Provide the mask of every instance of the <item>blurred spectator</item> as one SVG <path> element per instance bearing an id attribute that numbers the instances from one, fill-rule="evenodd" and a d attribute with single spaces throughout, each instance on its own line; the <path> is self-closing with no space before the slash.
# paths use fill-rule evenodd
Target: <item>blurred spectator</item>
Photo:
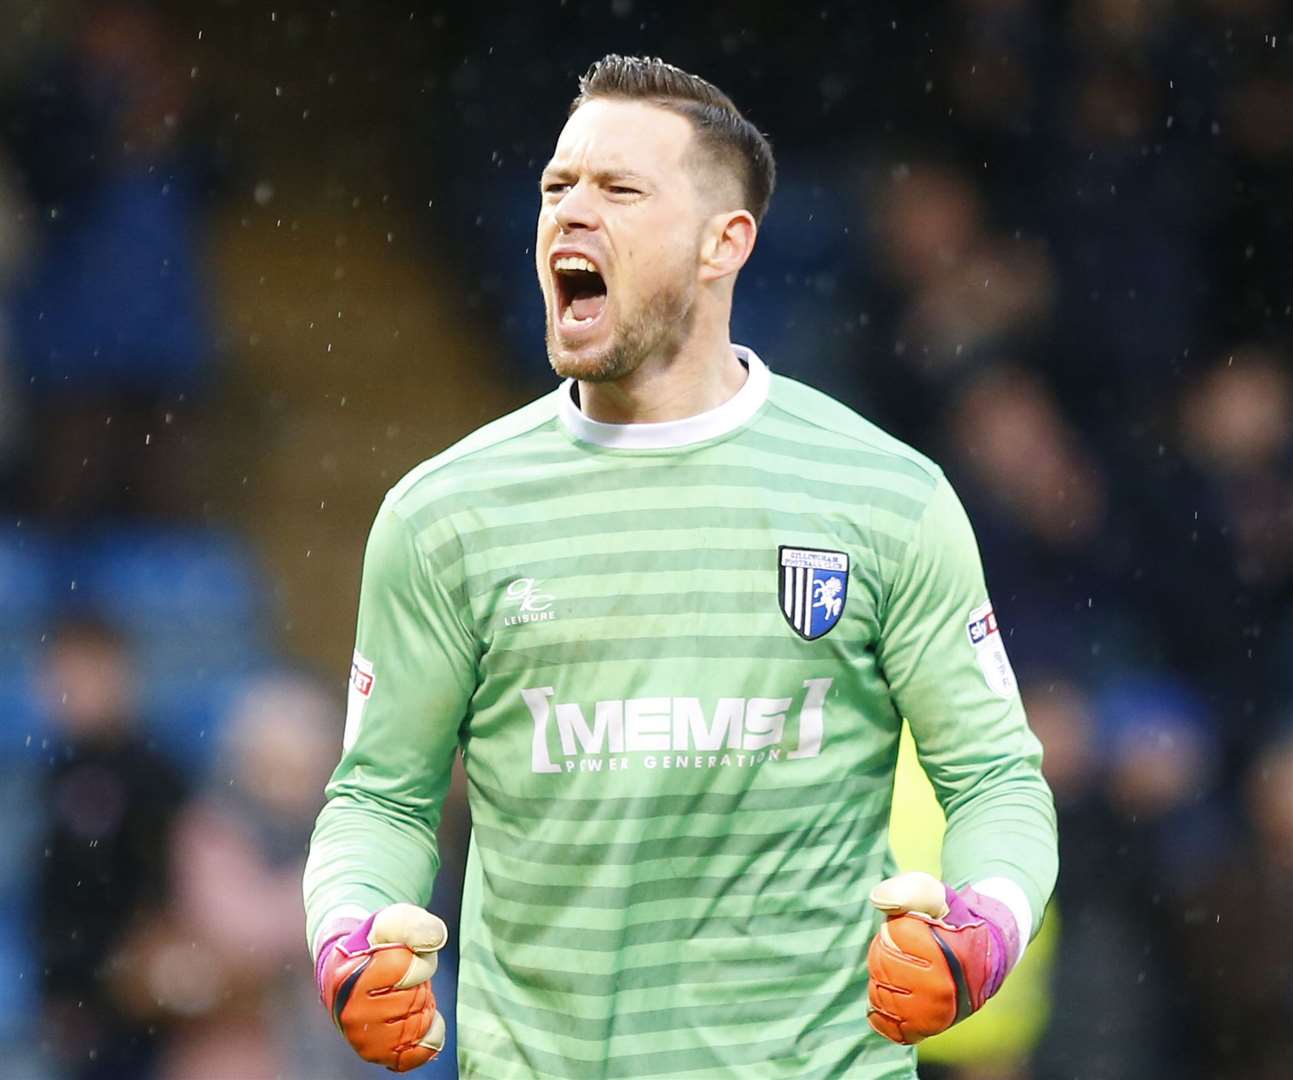
<path id="1" fill-rule="evenodd" d="M 178 1025 L 158 1065 L 158 1077 L 201 1079 L 372 1075 L 333 1032 L 315 994 L 307 952 L 300 886 L 309 834 L 322 800 L 323 785 L 335 760 L 341 724 L 336 698 L 298 675 L 267 675 L 250 683 L 227 719 L 225 753 L 199 798 L 185 809 L 175 829 L 172 856 L 174 894 L 169 918 L 136 937 L 133 948 L 145 980 L 136 988 L 135 1007 Z"/>
<path id="2" fill-rule="evenodd" d="M 1142 480 L 1138 512 L 1157 541 L 1158 556 L 1144 559 L 1147 607 L 1158 613 L 1162 636 L 1180 667 L 1233 711 L 1237 723 L 1228 729 L 1231 750 L 1246 758 L 1242 745 L 1260 737 L 1260 727 L 1278 706 L 1278 693 L 1287 693 L 1287 660 L 1279 645 L 1281 624 L 1288 628 L 1289 601 L 1293 596 L 1293 388 L 1283 355 L 1267 347 L 1247 346 L 1228 353 L 1186 388 L 1176 404 L 1175 431 L 1165 432 L 1156 459 Z"/>
<path id="3" fill-rule="evenodd" d="M 966 123 L 980 133 L 986 131 L 1017 138 L 1032 133 L 1038 96 L 1033 65 L 1042 43 L 1043 29 L 1036 7 L 1026 0 L 956 0 L 962 19 L 956 24 L 959 30 L 957 46 L 951 53 L 948 88 L 964 115 Z"/>
<path id="4" fill-rule="evenodd" d="M 1053 282 L 1048 257 L 1037 243 L 1001 237 L 990 228 L 983 199 L 968 173 L 951 165 L 922 161 L 896 164 L 888 176 L 871 187 L 868 211 L 878 234 L 882 288 L 888 291 L 894 338 L 892 369 L 884 378 L 898 378 L 888 395 L 891 414 L 905 426 L 924 428 L 937 413 L 934 405 L 1001 353 L 1029 347 L 1051 309 Z"/>
<path id="5" fill-rule="evenodd" d="M 115 0 L 90 8 L 70 55 L 50 57 L 30 87 L 10 101 L 4 129 L 39 224 L 35 262 L 15 300 L 12 352 L 27 387 L 33 414 L 27 502 L 44 513 L 80 520 L 92 514 L 132 510 L 167 511 L 177 499 L 178 418 L 207 379 L 213 351 L 203 287 L 197 213 L 203 180 L 183 139 L 192 84 L 176 63 L 174 43 L 156 12 L 148 6 Z"/>
<path id="6" fill-rule="evenodd" d="M 157 918 L 166 904 L 171 827 L 184 797 L 184 787 L 174 768 L 147 744 L 135 727 L 135 670 L 115 629 L 83 617 L 59 626 L 41 674 L 41 685 L 54 735 L 55 754 L 45 782 L 45 803 L 49 816 L 38 890 L 36 937 L 44 980 L 45 1006 L 42 1045 L 74 1078 L 110 1078 L 147 1075 L 157 1050 L 156 1030 L 138 1021 L 123 1005 L 120 988 L 134 976 L 123 951 L 128 936 Z"/>
<path id="7" fill-rule="evenodd" d="M 1061 392 L 1082 425 L 1106 440 L 1122 435 L 1118 429 L 1127 417 L 1139 418 L 1181 368 L 1200 334 L 1201 301 L 1211 283 L 1205 271 L 1202 235 L 1209 223 L 1212 204 L 1203 194 L 1215 180 L 1213 160 L 1201 152 L 1170 107 L 1177 65 L 1183 80 L 1189 70 L 1173 51 L 1182 24 L 1167 3 L 1102 1 L 1068 6 L 1070 45 L 1066 75 L 1055 100 L 1054 133 L 1045 161 L 1042 229 L 1050 245 L 1063 286 L 1052 329 L 1049 363 Z M 1170 72 L 1155 69 L 1160 57 Z"/>
<path id="8" fill-rule="evenodd" d="M 1186 937 L 1190 993 L 1194 995 L 1209 1045 L 1202 1069 L 1211 1080 L 1275 1080 L 1286 1076 L 1293 1057 L 1293 937 L 1283 932 L 1264 933 L 1265 922 L 1293 904 L 1293 734 L 1287 733 L 1261 749 L 1247 775 L 1242 794 L 1248 835 L 1200 885 L 1186 911 L 1190 931 Z"/>
<path id="9" fill-rule="evenodd" d="M 1248 346 L 1237 349 L 1186 390 L 1181 409 L 1182 446 L 1200 481 L 1201 497 L 1219 519 L 1216 523 L 1230 543 L 1233 572 L 1241 583 L 1273 591 L 1293 583 L 1293 380 L 1288 359 L 1270 348 Z"/>
<path id="10" fill-rule="evenodd" d="M 25 262 L 29 247 L 28 208 L 20 195 L 9 163 L 0 144 L 0 506 L 9 501 L 16 480 L 14 473 L 20 449 L 20 439 L 25 433 L 21 379 L 15 363 L 13 343 L 12 308 L 14 283 Z"/>
<path id="11" fill-rule="evenodd" d="M 966 384 L 947 412 L 942 458 L 972 518 L 1000 615 L 1009 634 L 1012 659 L 1023 678 L 1031 671 L 1061 670 L 1081 680 L 1104 678 L 1153 656 L 1154 642 L 1143 618 L 1133 607 L 1130 574 L 1138 538 L 1133 521 L 1113 514 L 1116 484 L 1107 467 L 1065 415 L 1053 392 L 1041 377 L 1004 364 L 984 371 Z"/>
<path id="12" fill-rule="evenodd" d="M 1060 925 L 1059 954 L 1054 968 L 1056 1011 L 1036 1058 L 1040 1077 L 1073 1075 L 1078 1062 L 1083 1080 L 1111 1080 L 1131 1076 L 1206 1077 L 1197 1067 L 1203 1026 L 1191 1023 L 1197 1001 L 1185 987 L 1185 929 L 1180 915 L 1188 889 L 1214 865 L 1222 838 L 1209 815 L 1216 760 L 1215 740 L 1199 707 L 1186 689 L 1169 681 L 1121 683 L 1093 700 L 1080 686 L 1059 677 L 1026 686 L 1031 722 L 1046 747 L 1045 771 L 1055 793 L 1063 847 L 1061 874 L 1053 902 Z"/>
<path id="13" fill-rule="evenodd" d="M 997 504 L 991 522 L 1005 515 L 1042 546 L 1078 554 L 1090 549 L 1093 539 L 1107 528 L 1108 490 L 1101 468 L 1063 417 L 1055 399 L 1041 379 L 1016 369 L 1001 366 L 973 381 L 956 401 L 950 424 L 956 458 L 969 473 L 975 485 Z"/>
<path id="14" fill-rule="evenodd" d="M 1055 795 L 1062 847 L 1061 872 L 1049 915 L 1060 921 L 1059 950 L 1053 970 L 1053 993 L 1057 1006 L 1035 1059 L 1038 1077 L 1067 1076 L 1080 1061 L 1083 1080 L 1115 1080 L 1126 1076 L 1155 1076 L 1159 1040 L 1154 1036 L 1155 1002 L 1141 992 L 1119 993 L 1117 1010 L 1106 1007 L 1111 986 L 1134 985 L 1139 968 L 1140 936 L 1137 914 L 1121 890 L 1122 880 L 1111 877 L 1118 830 L 1099 787 L 1105 760 L 1092 702 L 1083 688 L 1058 674 L 1022 685 L 1030 721 L 1045 748 L 1044 771 Z"/>
<path id="15" fill-rule="evenodd" d="M 1287 340 L 1290 299 L 1293 295 L 1293 107 L 1293 59 L 1282 36 L 1287 22 L 1287 8 L 1276 0 L 1208 0 L 1202 5 L 1209 17 L 1206 33 L 1226 43 L 1221 63 L 1213 63 L 1219 75 L 1211 126 L 1212 138 L 1226 140 L 1228 183 L 1214 188 L 1218 209 L 1215 225 L 1208 237 L 1214 277 L 1225 283 L 1213 316 L 1224 338 L 1270 335 Z"/>
<path id="16" fill-rule="evenodd" d="M 899 337 L 908 347 L 903 356 L 931 375 L 963 364 L 987 345 L 1016 342 L 1046 316 L 1050 307 L 1051 275 L 1045 254 L 1032 244 L 1004 241 L 988 228 L 983 203 L 969 178 L 953 169 L 921 165 L 899 168 L 874 211 L 883 233 L 889 274 L 906 291 L 906 306 L 899 322 Z"/>
<path id="17" fill-rule="evenodd" d="M 1143 850 L 1133 858 L 1147 878 L 1143 904 L 1158 908 L 1170 896 L 1179 896 L 1213 866 L 1225 845 L 1225 830 L 1215 802 L 1222 758 L 1214 719 L 1191 686 L 1182 680 L 1143 671 L 1115 681 L 1096 698 L 1105 763 L 1103 776 L 1104 796 L 1128 829 L 1141 837 Z"/>

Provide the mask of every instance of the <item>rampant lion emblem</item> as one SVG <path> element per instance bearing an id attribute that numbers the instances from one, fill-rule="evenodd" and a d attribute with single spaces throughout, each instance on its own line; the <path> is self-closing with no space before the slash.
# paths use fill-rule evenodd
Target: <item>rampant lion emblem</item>
<path id="1" fill-rule="evenodd" d="M 814 582 L 814 608 L 823 608 L 828 616 L 838 616 L 842 608 L 842 601 L 840 594 L 843 584 L 840 578 L 832 576 Z"/>
<path id="2" fill-rule="evenodd" d="M 794 631 L 806 641 L 813 641 L 823 636 L 839 623 L 847 602 L 849 565 L 848 552 L 785 546 L 778 547 L 779 578 L 778 601 L 783 617 Z"/>

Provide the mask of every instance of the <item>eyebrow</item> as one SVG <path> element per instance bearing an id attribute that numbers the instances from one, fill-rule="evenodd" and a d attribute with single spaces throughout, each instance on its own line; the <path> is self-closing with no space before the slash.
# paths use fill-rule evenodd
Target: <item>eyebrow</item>
<path id="1" fill-rule="evenodd" d="M 648 182 L 648 178 L 642 175 L 626 169 L 609 168 L 593 170 L 591 176 L 595 182 L 603 184 L 610 182 L 629 180 L 641 182 Z M 571 178 L 575 173 L 568 167 L 549 163 L 541 174 L 541 180 L 557 178 Z"/>

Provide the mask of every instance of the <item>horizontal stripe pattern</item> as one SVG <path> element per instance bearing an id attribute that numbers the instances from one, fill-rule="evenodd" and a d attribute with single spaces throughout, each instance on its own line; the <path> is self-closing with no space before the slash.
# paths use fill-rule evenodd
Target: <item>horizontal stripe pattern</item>
<path id="1" fill-rule="evenodd" d="M 595 1053 L 583 1056 L 554 1054 L 530 1044 L 521 1049 L 524 1039 L 515 1035 L 510 1037 L 475 1031 L 476 1009 L 469 999 L 460 1003 L 460 1030 L 468 1055 L 479 1053 L 500 1062 L 516 1062 L 525 1068 L 513 1076 L 528 1077 L 547 1075 L 575 1080 L 628 1080 L 651 1077 L 803 1076 L 818 1054 L 840 1047 L 835 1060 L 846 1058 L 854 1065 L 884 1062 L 883 1071 L 849 1075 L 915 1077 L 913 1055 L 902 1048 L 857 1045 L 859 1026 L 866 1026 L 864 1015 L 770 1039 L 754 1037 L 738 1042 L 673 1049 L 668 1045 L 646 1048 L 636 1052 L 610 1056 Z M 483 1064 L 478 1075 L 498 1078 L 505 1075 Z M 894 1058 L 900 1054 L 907 1060 L 895 1069 Z M 821 1075 L 844 1075 L 836 1064 L 835 1071 Z"/>
<path id="2" fill-rule="evenodd" d="M 492 1014 L 504 1017 L 519 1026 L 538 1030 L 559 1029 L 572 1040 L 604 1045 L 613 1034 L 629 1036 L 672 1032 L 684 1026 L 695 1026 L 698 1019 L 694 1007 L 666 1007 L 633 1012 L 617 1012 L 615 1016 L 584 1019 L 563 1010 L 559 1012 L 516 1002 L 479 986 L 464 983 L 464 991 Z M 704 1023 L 735 1027 L 765 1024 L 785 1018 L 787 999 L 782 994 L 767 998 L 745 998 L 740 1001 L 706 1007 Z M 799 1007 L 809 1010 L 829 1004 L 836 994 L 827 992 L 807 995 L 795 1000 Z"/>
<path id="3" fill-rule="evenodd" d="M 536 674 L 553 667 L 567 668 L 587 664 L 601 664 L 611 660 L 667 660 L 681 658 L 782 660 L 803 661 L 808 655 L 799 644 L 777 637 L 723 637 L 664 636 L 626 639 L 603 638 L 596 653 L 591 652 L 584 641 L 557 643 L 533 649 L 499 649 L 489 654 L 482 668 L 488 673 L 497 674 L 518 671 L 532 671 Z"/>
<path id="4" fill-rule="evenodd" d="M 493 870 L 489 876 L 490 895 L 495 901 L 533 911 L 543 907 L 556 909 L 548 918 L 557 919 L 562 912 L 580 909 L 580 918 L 586 918 L 595 909 L 628 914 L 632 919 L 632 909 L 674 903 L 674 911 L 685 906 L 708 905 L 715 900 L 727 897 L 739 898 L 801 894 L 810 887 L 856 879 L 855 871 L 832 858 L 823 866 L 778 868 L 761 873 L 749 871 L 734 879 L 730 874 L 701 874 L 690 876 L 673 873 L 661 879 L 637 881 L 627 885 L 538 883 L 517 879 Z"/>
<path id="5" fill-rule="evenodd" d="M 805 535 L 828 535 L 826 518 L 816 522 L 802 513 L 769 508 L 754 509 L 749 506 L 705 506 L 693 508 L 663 506 L 579 514 L 555 517 L 545 513 L 535 520 L 482 527 L 448 539 L 429 553 L 435 566 L 447 566 L 462 554 L 479 554 L 495 550 L 592 537 L 604 537 L 609 533 L 653 534 L 662 532 L 707 530 L 729 534 L 774 528 Z M 857 532 L 845 518 L 835 521 L 835 527 Z"/>
<path id="6" fill-rule="evenodd" d="M 774 786 L 744 789 L 734 792 L 704 790 L 680 794 L 658 794 L 622 797 L 528 799 L 485 784 L 473 777 L 470 782 L 496 813 L 513 819 L 568 820 L 581 822 L 643 820 L 662 818 L 671 820 L 686 819 L 691 829 L 705 815 L 727 818 L 735 814 L 762 811 L 775 813 L 793 808 L 815 808 L 841 803 L 850 803 L 876 793 L 879 783 L 892 768 L 887 761 L 883 766 L 817 784 Z"/>
<path id="7" fill-rule="evenodd" d="M 473 821 L 460 969 L 459 1035 L 463 1078 L 776 1077 L 913 1077 L 911 1052 L 876 1039 L 866 1024 L 866 949 L 878 917 L 865 896 L 885 872 L 895 718 L 874 660 L 877 612 L 938 478 L 937 469 L 871 427 L 776 378 L 771 403 L 746 428 L 714 442 L 671 452 L 628 452 L 575 444 L 540 407 L 402 483 L 394 510 L 411 525 L 422 559 L 481 641 L 479 684 L 464 731 Z M 652 695 L 693 699 L 710 725 L 719 699 L 785 698 L 786 750 L 806 731 L 807 680 L 832 679 L 820 754 L 763 761 L 740 749 L 660 753 L 650 768 L 643 753 L 567 752 L 557 733 L 556 710 L 578 706 L 580 723 L 593 724 L 598 703 Z M 778 593 L 779 544 L 849 554 L 850 583 L 840 622 L 818 641 L 805 641 L 787 624 Z M 547 688 L 545 731 L 520 697 L 523 688 Z M 532 743 L 546 738 L 554 767 L 546 774 L 531 773 Z M 590 758 L 622 757 L 623 771 L 582 770 Z M 526 595 L 543 618 L 520 620 Z"/>
<path id="8" fill-rule="evenodd" d="M 506 950 L 487 950 L 477 940 L 465 945 L 461 955 L 465 964 L 482 980 L 519 987 L 543 986 L 547 995 L 560 995 L 562 1002 L 578 1003 L 571 1008 L 609 1015 L 606 1002 L 618 995 L 622 1000 L 633 994 L 671 988 L 704 987 L 725 983 L 738 986 L 741 997 L 754 996 L 750 988 L 764 981 L 797 992 L 840 977 L 841 971 L 850 972 L 849 960 L 810 951 L 775 954 L 734 955 L 700 959 L 674 956 L 653 962 L 623 963 L 604 973 L 583 968 L 567 969 L 554 965 L 532 966 L 509 956 Z M 856 964 L 865 964 L 865 948 L 857 954 Z"/>
<path id="9" fill-rule="evenodd" d="M 922 501 L 881 483 L 847 482 L 841 479 L 827 480 L 818 475 L 807 481 L 803 475 L 733 464 L 729 465 L 682 465 L 588 471 L 576 476 L 551 476 L 452 493 L 407 516 L 416 531 L 436 520 L 470 508 L 474 513 L 490 508 L 550 502 L 592 500 L 596 497 L 626 497 L 660 487 L 674 493 L 703 490 L 730 493 L 748 489 L 767 495 L 792 496 L 849 511 L 871 506 L 884 508 L 915 522 L 924 506 Z"/>
<path id="10" fill-rule="evenodd" d="M 485 825 L 474 826 L 473 834 L 478 844 L 487 850 L 509 857 L 556 865 L 641 866 L 659 858 L 676 862 L 693 856 L 706 859 L 735 856 L 751 859 L 770 851 L 805 851 L 821 845 L 838 849 L 843 840 L 865 833 L 874 834 L 882 826 L 887 809 L 853 818 L 789 830 L 770 828 L 752 833 L 727 831 L 717 836 L 674 835 L 652 840 L 633 840 L 620 843 L 562 843 L 540 840 L 531 835 L 513 835 L 504 830 Z"/>
<path id="11" fill-rule="evenodd" d="M 703 916 L 663 919 L 645 922 L 625 922 L 617 929 L 599 930 L 582 927 L 563 928 L 544 921 L 516 921 L 495 915 L 492 908 L 484 911 L 484 923 L 494 940 L 520 946 L 533 946 L 564 951 L 615 952 L 625 953 L 639 947 L 665 944 L 690 945 L 712 938 L 737 940 L 774 934 L 784 936 L 806 934 L 870 918 L 870 909 L 863 901 L 831 908 L 804 908 L 797 902 L 781 912 L 748 914 L 728 917 Z"/>

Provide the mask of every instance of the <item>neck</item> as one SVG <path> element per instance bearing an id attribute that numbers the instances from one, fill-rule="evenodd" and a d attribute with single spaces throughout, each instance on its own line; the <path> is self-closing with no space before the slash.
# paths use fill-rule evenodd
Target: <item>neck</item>
<path id="1" fill-rule="evenodd" d="M 684 419 L 716 408 L 735 395 L 747 379 L 747 371 L 732 351 L 725 319 L 707 333 L 693 332 L 681 347 L 668 356 L 650 357 L 629 374 L 610 383 L 579 382 L 580 410 L 592 420 L 613 424 L 653 423 Z"/>

